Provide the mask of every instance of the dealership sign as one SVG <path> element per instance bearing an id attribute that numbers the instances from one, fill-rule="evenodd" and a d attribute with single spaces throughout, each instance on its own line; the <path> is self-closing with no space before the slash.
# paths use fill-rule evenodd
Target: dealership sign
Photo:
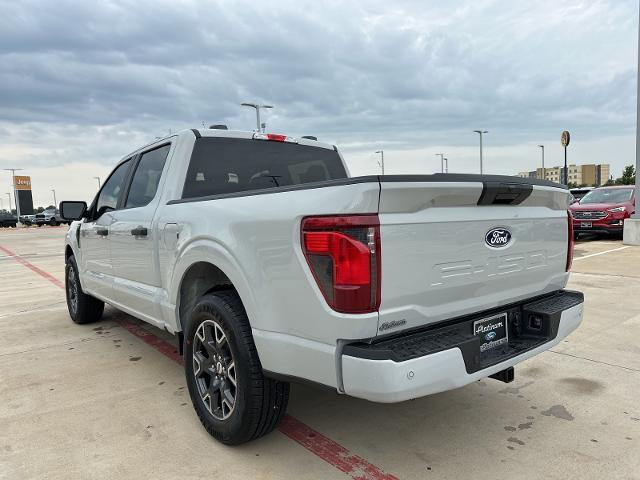
<path id="1" fill-rule="evenodd" d="M 31 180 L 29 176 L 15 176 L 15 189 L 18 190 L 31 190 Z"/>

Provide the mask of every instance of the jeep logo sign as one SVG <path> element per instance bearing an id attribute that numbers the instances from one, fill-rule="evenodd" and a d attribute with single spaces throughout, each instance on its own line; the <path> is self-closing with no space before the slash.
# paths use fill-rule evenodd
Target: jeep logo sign
<path id="1" fill-rule="evenodd" d="M 494 248 L 499 248 L 507 246 L 511 240 L 512 236 L 509 230 L 502 228 L 495 228 L 488 231 L 485 236 L 485 241 L 488 246 Z"/>

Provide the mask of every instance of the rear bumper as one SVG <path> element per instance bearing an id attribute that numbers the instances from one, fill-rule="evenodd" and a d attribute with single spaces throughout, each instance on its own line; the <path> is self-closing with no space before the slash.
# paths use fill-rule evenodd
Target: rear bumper
<path id="1" fill-rule="evenodd" d="M 492 350 L 488 357 L 481 358 L 479 354 L 479 341 L 466 327 L 485 314 L 472 318 L 466 318 L 459 322 L 436 329 L 409 334 L 402 337 L 369 345 L 361 344 L 345 346 L 342 358 L 342 377 L 345 394 L 382 403 L 398 402 L 461 387 L 515 365 L 558 344 L 581 323 L 583 315 L 583 296 L 579 292 L 563 292 L 526 304 L 509 307 L 509 344 Z M 534 335 L 520 324 L 529 311 L 544 317 L 543 327 L 539 335 Z M 510 313 L 520 311 L 520 317 Z M 426 351 L 434 352 L 422 355 Z"/>

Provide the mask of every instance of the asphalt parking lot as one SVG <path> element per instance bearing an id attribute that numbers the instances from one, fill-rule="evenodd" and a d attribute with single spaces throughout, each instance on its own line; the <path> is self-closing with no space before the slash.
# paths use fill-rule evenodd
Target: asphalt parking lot
<path id="1" fill-rule="evenodd" d="M 640 247 L 625 247 L 620 241 L 586 239 L 578 242 L 570 288 L 582 290 L 586 296 L 585 319 L 581 327 L 559 346 L 519 365 L 512 385 L 487 379 L 457 390 L 398 404 L 380 405 L 305 386 L 293 385 L 286 421 L 279 430 L 255 442 L 234 448 L 222 446 L 207 435 L 192 409 L 172 337 L 109 307 L 100 323 L 83 326 L 73 324 L 67 315 L 63 286 L 64 261 L 63 240 L 66 228 L 0 229 L 0 479 L 114 478 L 341 479 L 581 478 L 640 478 Z"/>

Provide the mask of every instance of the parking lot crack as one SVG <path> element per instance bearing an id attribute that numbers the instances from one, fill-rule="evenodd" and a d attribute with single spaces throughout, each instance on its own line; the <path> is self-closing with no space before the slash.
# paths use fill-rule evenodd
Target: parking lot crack
<path id="1" fill-rule="evenodd" d="M 589 361 L 595 363 L 609 366 L 619 368 L 633 372 L 640 373 L 640 369 L 638 369 L 621 365 L 613 364 L 606 362 L 589 358 L 563 352 L 559 352 L 554 350 L 547 350 L 550 352 L 555 354 L 569 356 L 578 359 Z"/>
<path id="2" fill-rule="evenodd" d="M 1 315 L 0 314 L 0 318 L 2 318 L 19 314 L 33 312 L 41 310 L 46 310 L 53 306 L 56 306 L 62 304 L 66 304 L 66 300 L 60 301 L 44 305 L 41 305 L 33 308 L 25 309 Z"/>

